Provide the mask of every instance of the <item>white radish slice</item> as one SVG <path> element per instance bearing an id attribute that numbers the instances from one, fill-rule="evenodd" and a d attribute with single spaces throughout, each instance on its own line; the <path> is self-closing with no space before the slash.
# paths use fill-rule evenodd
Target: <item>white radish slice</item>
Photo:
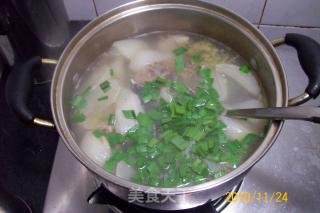
<path id="1" fill-rule="evenodd" d="M 213 77 L 214 75 L 214 79 L 213 86 L 217 91 L 219 95 L 221 101 L 223 102 L 227 100 L 228 94 L 228 81 L 225 77 L 221 76 L 223 75 L 222 73 L 214 72 Z"/>
<path id="2" fill-rule="evenodd" d="M 120 93 L 121 87 L 121 86 L 117 80 L 111 79 L 113 80 L 109 80 L 111 88 L 109 91 L 105 92 L 102 91 L 99 85 L 103 80 L 99 83 L 91 87 L 89 94 L 85 97 L 87 104 L 82 111 L 85 116 L 86 116 L 86 120 L 84 122 L 80 123 L 80 125 L 87 129 L 93 129 L 102 128 L 104 127 L 107 120 L 109 114 L 114 110 L 111 106 L 114 105 L 117 100 Z M 98 99 L 105 96 L 108 96 L 108 99 L 99 101 Z"/>
<path id="3" fill-rule="evenodd" d="M 126 74 L 127 66 L 125 64 L 125 59 L 122 57 L 116 57 L 112 62 L 109 68 L 104 69 L 104 73 L 108 72 L 107 73 L 110 77 L 111 78 L 118 79 L 120 82 L 121 80 L 123 81 L 127 80 L 127 72 Z M 111 71 L 110 73 L 111 68 L 113 71 L 113 76 L 111 76 Z"/>
<path id="4" fill-rule="evenodd" d="M 184 35 L 173 35 L 168 37 L 171 38 L 179 45 L 184 45 L 188 43 L 190 39 L 188 36 Z"/>
<path id="5" fill-rule="evenodd" d="M 105 80 L 116 79 L 120 81 L 126 77 L 124 74 L 127 69 L 125 65 L 125 58 L 122 57 L 118 55 L 111 55 L 105 54 L 108 56 L 104 56 L 105 60 L 102 60 L 92 66 L 90 66 L 88 71 L 86 71 L 86 76 L 82 78 L 79 84 L 79 88 L 76 89 L 80 91 L 84 90 L 90 86 L 90 87 L 94 86 L 98 86 L 101 81 Z M 111 69 L 113 69 L 113 77 L 111 74 Z M 94 74 L 90 73 L 94 72 Z"/>
<path id="6" fill-rule="evenodd" d="M 136 171 L 133 167 L 129 165 L 124 161 L 122 160 L 117 163 L 116 170 L 116 176 L 117 176 L 124 179 L 129 180 L 133 177 L 135 176 L 136 172 Z"/>
<path id="7" fill-rule="evenodd" d="M 230 64 L 219 64 L 217 65 L 216 66 L 216 72 L 225 74 L 226 75 L 230 78 L 237 82 L 245 89 L 250 93 L 255 96 L 258 96 L 260 93 L 261 92 L 258 83 L 252 73 L 244 73 L 239 70 L 240 69 L 239 66 L 234 65 Z"/>
<path id="8" fill-rule="evenodd" d="M 85 134 L 82 138 L 82 139 L 80 143 L 80 147 L 85 154 L 97 164 L 100 166 L 104 166 L 105 161 L 109 159 L 111 155 L 111 149 L 109 144 L 105 137 L 101 137 L 99 138 L 95 137 L 91 131 L 89 131 L 85 133 Z"/>
<path id="9" fill-rule="evenodd" d="M 158 43 L 158 46 L 160 50 L 171 53 L 173 52 L 173 50 L 177 48 L 185 45 L 189 42 L 190 38 L 188 36 L 184 35 L 170 35 L 164 38 L 161 38 Z"/>
<path id="10" fill-rule="evenodd" d="M 145 50 L 135 54 L 135 57 L 131 58 L 131 62 L 129 66 L 134 72 L 141 72 L 145 71 L 145 67 L 148 65 L 154 64 L 154 63 L 162 61 L 170 58 L 171 56 L 170 54 L 166 54 L 158 51 L 150 50 Z"/>
<path id="11" fill-rule="evenodd" d="M 170 92 L 169 88 L 166 88 L 164 87 L 160 89 L 160 97 L 164 99 L 167 103 L 170 103 L 172 101 L 173 97 L 173 96 Z"/>
<path id="12" fill-rule="evenodd" d="M 104 82 L 103 78 L 98 85 L 92 86 L 89 93 L 86 98 L 87 104 L 83 111 L 84 113 L 89 112 L 93 112 L 97 113 L 97 111 L 100 111 L 100 108 L 105 108 L 116 101 L 120 92 L 121 88 L 122 87 L 118 81 L 113 79 L 108 81 L 110 84 L 110 88 L 109 90 L 105 92 L 101 89 L 99 84 L 103 82 Z M 105 101 L 99 101 L 98 99 L 105 96 L 109 96 L 108 97 Z"/>
<path id="13" fill-rule="evenodd" d="M 220 99 L 222 103 L 226 106 L 232 106 L 239 103 L 249 100 L 254 99 L 256 99 L 256 97 L 250 93 L 245 89 L 243 87 L 241 84 L 223 73 L 218 72 L 214 72 L 214 80 L 213 85 L 217 90 L 220 96 Z"/>
<path id="14" fill-rule="evenodd" d="M 119 53 L 125 57 L 130 60 L 139 52 L 147 48 L 147 44 L 144 42 L 138 39 L 128 39 L 119 41 L 113 43 L 112 47 L 116 49 Z"/>
<path id="15" fill-rule="evenodd" d="M 134 111 L 137 116 L 139 112 L 143 112 L 143 108 L 140 100 L 138 96 L 133 92 L 129 89 L 123 89 L 120 94 L 119 97 L 118 101 L 116 105 L 115 116 L 116 119 L 115 124 L 115 129 L 117 132 L 122 134 L 125 133 L 131 128 L 137 124 L 137 121 L 134 119 L 129 119 L 125 117 L 122 111 L 125 110 L 134 110 Z"/>
<path id="16" fill-rule="evenodd" d="M 233 140 L 237 139 L 241 139 L 246 135 L 250 133 L 258 133 L 258 131 L 254 126 L 249 124 L 247 121 L 239 119 L 226 117 L 227 116 L 221 116 L 220 119 L 225 123 L 227 127 L 224 130 L 225 133 L 228 138 L 229 139 Z"/>

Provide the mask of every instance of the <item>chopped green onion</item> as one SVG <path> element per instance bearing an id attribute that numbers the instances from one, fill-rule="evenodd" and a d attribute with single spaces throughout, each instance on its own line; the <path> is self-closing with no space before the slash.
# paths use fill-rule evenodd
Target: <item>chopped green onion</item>
<path id="1" fill-rule="evenodd" d="M 176 134 L 171 140 L 171 144 L 172 142 L 175 146 L 181 150 L 183 150 L 187 148 L 189 144 L 189 142 L 183 139 L 180 135 Z"/>
<path id="2" fill-rule="evenodd" d="M 101 130 L 95 130 L 91 133 L 96 137 L 99 138 L 105 135 L 105 134 L 106 133 Z"/>
<path id="3" fill-rule="evenodd" d="M 174 102 L 171 102 L 174 107 L 174 112 L 178 114 L 185 114 L 186 113 L 186 109 L 185 106 L 179 104 Z"/>
<path id="4" fill-rule="evenodd" d="M 230 142 L 227 138 L 225 134 L 224 135 L 223 131 L 219 131 L 221 132 L 218 132 L 217 136 L 217 140 L 218 140 L 220 144 L 226 144 Z"/>
<path id="5" fill-rule="evenodd" d="M 156 80 L 154 81 L 145 83 L 141 93 L 142 97 L 144 103 L 147 103 L 153 100 L 154 100 L 158 99 L 160 92 L 160 87 L 161 87 L 163 83 Z"/>
<path id="6" fill-rule="evenodd" d="M 88 87 L 79 95 L 74 96 L 71 101 L 71 106 L 77 110 L 80 110 L 86 107 L 87 103 L 86 99 L 85 98 L 89 95 L 91 88 L 90 86 Z"/>
<path id="7" fill-rule="evenodd" d="M 153 108 L 151 108 L 147 113 L 150 118 L 154 120 L 158 120 L 157 121 L 161 119 L 162 117 L 162 113 L 161 113 L 155 109 Z"/>
<path id="8" fill-rule="evenodd" d="M 143 96 L 143 102 L 146 103 L 147 103 L 154 99 L 155 96 L 153 94 L 149 93 L 144 95 Z"/>
<path id="9" fill-rule="evenodd" d="M 195 159 L 192 163 L 191 167 L 193 171 L 200 175 L 206 175 L 206 174 L 208 171 L 208 169 L 205 163 L 203 162 L 198 158 L 196 159 Z"/>
<path id="10" fill-rule="evenodd" d="M 181 177 L 187 177 L 189 174 L 189 169 L 187 164 L 185 163 L 180 163 L 179 172 Z"/>
<path id="11" fill-rule="evenodd" d="M 206 134 L 206 133 L 202 128 L 198 127 L 190 127 L 186 129 L 186 136 L 187 136 L 193 140 L 198 141 L 202 139 Z"/>
<path id="12" fill-rule="evenodd" d="M 209 151 L 209 147 L 207 142 L 201 141 L 203 142 L 197 142 L 194 146 L 193 144 L 192 151 L 193 152 L 204 158 L 205 157 L 207 156 Z"/>
<path id="13" fill-rule="evenodd" d="M 151 129 L 153 124 L 153 122 L 146 113 L 142 113 L 140 112 L 136 118 L 139 124 L 140 125 L 148 129 Z"/>
<path id="14" fill-rule="evenodd" d="M 175 48 L 174 52 L 176 56 L 184 54 L 186 51 L 187 53 L 187 48 L 181 47 L 176 49 Z"/>
<path id="15" fill-rule="evenodd" d="M 193 55 L 192 57 L 192 61 L 197 63 L 202 61 L 202 59 L 200 55 Z"/>
<path id="16" fill-rule="evenodd" d="M 124 134 L 112 132 L 108 133 L 100 130 L 94 130 L 92 133 L 97 137 L 106 137 L 112 148 L 121 143 L 121 148 L 117 146 L 116 150 L 108 161 L 105 162 L 104 169 L 113 173 L 119 160 L 123 160 L 131 166 L 136 169 L 136 173 L 132 180 L 137 183 L 154 186 L 165 187 L 174 187 L 191 182 L 195 184 L 201 183 L 207 180 L 207 178 L 218 178 L 224 175 L 224 169 L 217 171 L 212 171 L 202 159 L 206 159 L 214 163 L 227 162 L 233 165 L 240 164 L 240 158 L 247 150 L 247 145 L 258 139 L 259 136 L 250 133 L 240 140 L 229 140 L 223 130 L 226 126 L 219 118 L 224 110 L 219 98 L 219 94 L 213 87 L 213 83 L 212 72 L 210 68 L 199 65 L 198 74 L 201 78 L 194 90 L 189 90 L 187 86 L 179 81 L 160 78 L 144 83 L 141 93 L 141 97 L 144 103 L 152 102 L 146 113 L 142 112 L 136 115 L 134 110 L 123 110 L 122 112 L 125 118 L 130 119 L 136 119 L 137 123 Z M 179 48 L 175 50 L 177 71 L 182 71 L 185 66 L 184 55 L 188 50 L 185 48 Z M 164 87 L 173 92 L 173 97 L 171 102 L 169 103 L 160 98 L 160 89 Z M 108 124 L 113 127 L 115 123 L 115 114 L 109 114 Z M 191 59 L 198 64 L 202 59 L 199 55 L 193 55 Z M 186 155 L 187 150 L 190 154 Z"/>
<path id="17" fill-rule="evenodd" d="M 185 61 L 183 57 L 183 55 L 177 55 L 175 59 L 175 63 L 176 71 L 179 72 L 183 71 L 183 70 L 185 66 Z"/>
<path id="18" fill-rule="evenodd" d="M 110 158 L 110 159 L 106 161 L 103 167 L 106 171 L 113 172 L 117 163 L 121 160 L 122 160 L 126 157 L 125 156 L 124 152 L 120 150 L 116 150 Z"/>
<path id="19" fill-rule="evenodd" d="M 160 141 L 158 139 L 154 138 L 152 138 L 148 143 L 147 145 L 150 147 L 155 147 L 155 145 Z"/>
<path id="20" fill-rule="evenodd" d="M 130 119 L 135 119 L 136 118 L 135 111 L 133 110 L 122 110 L 122 112 L 125 118 Z"/>
<path id="21" fill-rule="evenodd" d="M 144 145 L 137 145 L 136 147 L 136 151 L 139 153 L 147 152 L 147 147 Z"/>
<path id="22" fill-rule="evenodd" d="M 110 115 L 109 113 L 108 124 L 108 125 L 113 126 L 115 125 L 115 121 L 116 117 L 115 119 L 115 114 L 111 113 Z"/>
<path id="23" fill-rule="evenodd" d="M 255 141 L 259 139 L 259 136 L 255 134 L 251 133 L 247 134 L 241 141 L 241 143 L 246 145 L 250 144 Z"/>
<path id="24" fill-rule="evenodd" d="M 85 121 L 86 120 L 86 116 L 81 112 L 79 110 L 75 110 L 72 114 L 71 121 L 72 119 L 72 122 L 76 123 L 80 123 Z"/>
<path id="25" fill-rule="evenodd" d="M 246 74 L 250 72 L 250 70 L 248 66 L 246 65 L 244 65 L 240 67 L 239 70 L 244 73 L 246 73 Z"/>
<path id="26" fill-rule="evenodd" d="M 76 108 L 77 109 L 83 109 L 87 104 L 87 102 L 82 95 L 78 95 L 74 96 L 71 102 L 72 107 Z"/>
<path id="27" fill-rule="evenodd" d="M 86 97 L 90 94 L 91 90 L 91 86 L 88 86 L 81 94 L 81 96 Z"/>
<path id="28" fill-rule="evenodd" d="M 157 164 L 155 163 L 157 162 L 151 162 L 147 168 L 147 170 L 151 173 L 149 174 L 156 175 L 160 174 L 160 170 Z"/>
<path id="29" fill-rule="evenodd" d="M 200 67 L 199 72 L 200 76 L 206 79 L 208 79 L 212 78 L 212 72 L 210 68 L 202 67 Z"/>
<path id="30" fill-rule="evenodd" d="M 113 161 L 110 160 L 106 161 L 103 167 L 106 171 L 110 172 L 114 172 L 113 171 L 117 163 L 117 161 Z"/>
<path id="31" fill-rule="evenodd" d="M 101 84 L 100 82 L 100 86 L 99 84 L 101 90 L 105 93 L 111 89 L 111 86 L 109 81 L 107 80 L 103 81 Z"/>
<path id="32" fill-rule="evenodd" d="M 168 130 L 164 131 L 164 132 L 160 134 L 160 138 L 161 138 L 168 142 L 175 136 L 175 133 L 171 130 Z"/>
<path id="33" fill-rule="evenodd" d="M 125 136 L 122 135 L 118 133 L 107 133 L 106 136 L 107 139 L 110 144 L 113 145 L 119 144 L 125 141 Z"/>
<path id="34" fill-rule="evenodd" d="M 188 90 L 187 86 L 186 86 L 180 82 L 178 81 L 173 81 L 172 86 L 172 88 L 176 91 L 180 93 L 184 93 L 188 92 Z"/>
<path id="35" fill-rule="evenodd" d="M 101 96 L 103 97 L 99 97 L 98 100 L 99 101 L 107 100 L 108 98 L 108 96 Z"/>

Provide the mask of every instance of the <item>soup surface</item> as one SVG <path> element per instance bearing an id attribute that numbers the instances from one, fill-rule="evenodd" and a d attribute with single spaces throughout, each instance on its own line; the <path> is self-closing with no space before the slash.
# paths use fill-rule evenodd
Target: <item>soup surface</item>
<path id="1" fill-rule="evenodd" d="M 193 34 L 173 32 L 159 32 L 114 42 L 110 48 L 98 58 L 92 64 L 75 83 L 70 115 L 72 129 L 75 137 L 84 153 L 105 170 L 130 181 L 145 185 L 163 187 L 181 187 L 199 183 L 218 178 L 231 171 L 241 164 L 254 149 L 262 138 L 265 121 L 249 119 L 237 119 L 224 116 L 224 109 L 265 107 L 265 103 L 262 90 L 252 70 L 238 54 L 228 47 L 212 39 Z"/>

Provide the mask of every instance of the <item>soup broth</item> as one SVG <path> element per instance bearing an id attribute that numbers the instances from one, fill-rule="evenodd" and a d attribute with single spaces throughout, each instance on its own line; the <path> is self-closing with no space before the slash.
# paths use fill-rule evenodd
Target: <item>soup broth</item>
<path id="1" fill-rule="evenodd" d="M 252 69 L 241 56 L 231 49 L 218 41 L 195 34 L 174 32 L 157 32 L 114 42 L 110 48 L 92 63 L 75 84 L 70 113 L 71 126 L 79 145 L 85 154 L 106 171 L 133 182 L 145 185 L 163 187 L 182 187 L 218 178 L 233 170 L 242 163 L 262 139 L 265 122 L 261 120 L 229 118 L 224 115 L 225 109 L 266 107 L 262 89 Z"/>

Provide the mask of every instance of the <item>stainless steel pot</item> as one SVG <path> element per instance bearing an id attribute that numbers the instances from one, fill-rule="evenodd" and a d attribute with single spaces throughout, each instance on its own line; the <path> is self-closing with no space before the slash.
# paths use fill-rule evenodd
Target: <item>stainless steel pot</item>
<path id="1" fill-rule="evenodd" d="M 143 0 L 130 3 L 115 9 L 99 17 L 88 24 L 73 38 L 64 51 L 57 63 L 52 83 L 51 96 L 51 103 L 55 126 L 67 147 L 78 160 L 99 178 L 108 190 L 127 201 L 131 189 L 138 190 L 144 193 L 156 192 L 160 199 L 169 196 L 175 201 L 143 203 L 135 201 L 136 205 L 157 209 L 169 210 L 184 209 L 194 207 L 221 196 L 231 189 L 241 181 L 253 165 L 259 161 L 276 140 L 284 121 L 270 122 L 264 139 L 251 156 L 241 165 L 236 169 L 223 177 L 198 185 L 182 188 L 153 188 L 150 192 L 150 187 L 136 184 L 120 178 L 105 171 L 91 160 L 82 152 L 70 130 L 70 124 L 67 119 L 69 110 L 67 102 L 71 98 L 74 82 L 95 58 L 108 49 L 114 41 L 142 34 L 157 31 L 186 31 L 204 35 L 218 40 L 231 47 L 246 59 L 250 64 L 255 69 L 265 91 L 270 107 L 284 107 L 288 105 L 288 89 L 285 75 L 279 59 L 272 45 L 254 26 L 244 19 L 230 11 L 215 5 L 193 0 Z M 19 94 L 8 94 L 8 101 L 16 112 L 23 120 L 47 126 L 53 126 L 53 124 L 38 118 L 26 109 L 22 110 L 17 104 L 16 98 Z M 318 81 L 310 83 L 308 88 L 312 88 L 313 93 L 308 91 L 291 101 L 292 104 L 298 104 L 318 95 L 319 89 L 319 74 L 311 76 L 308 72 L 310 80 L 316 77 Z M 40 59 L 36 58 L 24 64 L 24 69 L 30 70 L 40 63 Z M 16 81 L 13 86 L 8 83 L 8 90 L 23 90 Z M 24 91 L 19 103 L 25 105 L 26 93 L 31 91 Z M 280 40 L 275 43 L 284 42 L 289 43 L 289 36 L 284 40 Z M 301 53 L 303 47 L 297 49 Z M 20 78 L 13 74 L 12 78 Z M 309 44 L 315 41 L 307 40 Z"/>

